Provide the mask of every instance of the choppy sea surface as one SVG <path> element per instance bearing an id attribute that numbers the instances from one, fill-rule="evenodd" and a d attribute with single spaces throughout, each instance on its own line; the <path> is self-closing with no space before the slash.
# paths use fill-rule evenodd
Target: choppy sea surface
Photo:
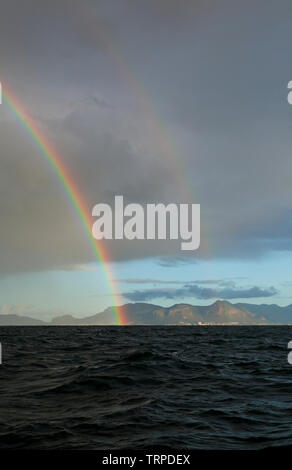
<path id="1" fill-rule="evenodd" d="M 260 449 L 273 446 L 292 446 L 292 367 L 287 360 L 287 344 L 292 338 L 292 326 L 269 326 L 144 327 L 60 327 L 0 327 L 0 337 L 3 358 L 0 367 L 0 449 L 145 449 L 155 446 L 189 449 Z"/>

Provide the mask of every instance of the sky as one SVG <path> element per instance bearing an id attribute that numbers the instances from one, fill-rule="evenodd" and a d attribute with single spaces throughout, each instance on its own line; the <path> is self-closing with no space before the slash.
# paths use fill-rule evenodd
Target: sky
<path id="1" fill-rule="evenodd" d="M 288 83 L 292 78 L 292 65 L 289 47 L 291 35 L 292 6 L 290 1 L 188 0 L 179 1 L 169 0 L 50 0 L 2 0 L 0 8 L 0 81 L 22 104 L 57 150 L 83 196 L 90 212 L 95 203 L 101 202 L 113 205 L 115 195 L 123 195 L 126 203 L 192 203 L 201 205 L 201 247 L 194 252 L 182 252 L 177 241 L 106 241 L 114 277 L 112 285 L 121 303 L 144 301 L 166 306 L 183 302 L 205 306 L 221 298 L 234 302 L 292 304 L 292 189 L 291 180 L 292 106 L 287 102 Z M 60 314 L 69 313 L 80 317 L 101 311 L 112 304 L 112 297 L 78 217 L 54 174 L 41 154 L 39 149 L 4 102 L 0 108 L 0 313 L 15 313 L 48 319 Z"/>

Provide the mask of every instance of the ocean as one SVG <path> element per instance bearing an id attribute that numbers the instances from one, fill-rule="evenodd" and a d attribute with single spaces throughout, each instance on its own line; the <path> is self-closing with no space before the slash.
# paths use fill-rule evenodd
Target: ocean
<path id="1" fill-rule="evenodd" d="M 292 326 L 195 326 L 55 327 L 1 327 L 2 361 L 0 368 L 0 449 L 74 450 L 131 449 L 141 450 L 156 446 L 180 449 L 223 450 L 264 449 L 270 447 L 292 445 L 292 367 L 287 360 L 288 353 L 287 344 L 292 338 Z"/>

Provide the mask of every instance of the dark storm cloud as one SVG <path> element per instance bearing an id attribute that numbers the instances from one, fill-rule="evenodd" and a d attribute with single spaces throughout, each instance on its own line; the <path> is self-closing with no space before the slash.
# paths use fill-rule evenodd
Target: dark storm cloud
<path id="1" fill-rule="evenodd" d="M 206 2 L 153 0 L 146 2 L 123 1 L 25 0 L 2 0 L 0 22 L 0 79 L 9 85 L 39 122 L 72 173 L 90 209 L 98 201 L 112 203 L 115 194 L 124 194 L 126 202 L 195 202 L 201 204 L 202 228 L 202 249 L 187 256 L 180 252 L 178 243 L 114 242 L 108 246 L 114 261 L 152 257 L 168 268 L 203 256 L 245 258 L 261 257 L 272 251 L 292 249 L 291 236 L 292 165 L 291 150 L 292 107 L 287 104 L 287 82 L 292 79 L 289 59 L 290 25 L 286 19 L 292 11 L 289 1 L 243 2 L 227 0 Z M 2 105 L 0 109 L 0 179 L 1 197 L 0 268 L 2 273 L 79 266 L 94 259 L 79 222 L 55 179 L 35 147 Z"/>
<path id="2" fill-rule="evenodd" d="M 77 107 L 83 104 L 84 105 L 90 105 L 97 106 L 103 108 L 110 109 L 114 109 L 114 107 L 104 99 L 93 95 L 94 96 L 90 96 L 85 99 L 74 102 L 74 101 L 71 103 L 72 107 Z"/>
<path id="3" fill-rule="evenodd" d="M 170 300 L 194 297 L 198 299 L 204 300 L 216 298 L 219 299 L 229 299 L 256 298 L 271 297 L 279 292 L 273 287 L 267 288 L 262 288 L 255 286 L 248 288 L 224 288 L 222 289 L 206 288 L 196 285 L 191 286 L 187 284 L 183 288 L 175 289 L 166 289 L 162 288 L 142 290 L 136 290 L 132 292 L 124 293 L 122 295 L 129 300 L 138 302 L 151 300 L 159 298 Z"/>

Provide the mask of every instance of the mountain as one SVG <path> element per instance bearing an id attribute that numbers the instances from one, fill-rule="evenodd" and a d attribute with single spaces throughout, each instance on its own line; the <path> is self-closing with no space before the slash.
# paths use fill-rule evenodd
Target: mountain
<path id="1" fill-rule="evenodd" d="M 144 303 L 133 303 L 127 304 L 122 307 L 128 325 L 182 325 L 205 324 L 266 324 L 270 323 L 262 314 L 258 315 L 250 311 L 244 306 L 237 306 L 225 301 L 217 301 L 209 306 L 195 306 L 187 304 L 178 304 L 167 308 L 152 304 Z M 117 325 L 114 309 L 110 307 L 98 314 L 79 319 L 69 316 L 58 317 L 53 320 L 52 324 L 91 325 Z"/>
<path id="2" fill-rule="evenodd" d="M 11 326 L 9 325 L 16 326 L 37 326 L 46 325 L 46 323 L 40 320 L 34 319 L 29 317 L 17 315 L 15 314 L 0 314 L 0 326 Z"/>
<path id="3" fill-rule="evenodd" d="M 226 301 L 217 301 L 209 306 L 195 306 L 187 304 L 179 304 L 166 308 L 154 306 L 151 312 L 151 324 L 164 324 L 168 325 L 173 324 L 247 324 L 257 324 L 268 323 L 266 319 L 262 316 L 258 316 L 250 312 L 245 307 L 238 308 Z M 124 307 L 126 312 L 126 317 L 128 321 L 135 324 L 150 320 L 149 315 L 146 319 L 144 315 L 141 317 L 137 308 L 137 304 L 131 305 L 129 315 L 129 304 Z"/>
<path id="4" fill-rule="evenodd" d="M 157 324 L 154 312 L 158 312 L 161 307 L 152 304 L 142 303 L 135 303 L 131 304 L 127 304 L 123 306 L 123 310 L 127 318 L 129 324 Z M 114 325 L 117 323 L 115 314 L 114 310 L 111 306 L 103 312 L 83 319 L 83 323 L 90 324 L 109 324 Z"/>
<path id="5" fill-rule="evenodd" d="M 51 324 L 56 325 L 71 325 L 78 324 L 79 322 L 79 320 L 71 315 L 60 315 L 62 316 L 55 317 L 52 319 Z"/>
<path id="6" fill-rule="evenodd" d="M 234 305 L 239 308 L 245 308 L 249 311 L 259 316 L 263 315 L 266 319 L 274 323 L 287 324 L 292 324 L 292 305 L 284 306 L 282 307 L 275 304 L 262 304 L 258 305 L 245 303 L 239 303 Z"/>
<path id="7" fill-rule="evenodd" d="M 196 306 L 188 304 L 177 304 L 170 307 L 162 307 L 157 305 L 145 303 L 131 303 L 127 304 L 122 307 L 128 325 L 188 325 L 209 324 L 240 325 L 286 324 L 292 322 L 292 305 L 285 307 L 280 307 L 276 305 L 258 305 L 241 303 L 233 304 L 229 302 L 219 300 L 208 306 Z M 65 315 L 56 317 L 49 323 L 23 316 L 15 315 L 6 315 L 0 314 L 0 326 L 16 325 L 14 326 L 37 325 L 58 326 L 65 325 L 117 325 L 117 320 L 114 308 L 110 307 L 100 313 L 82 318 L 77 318 L 70 315 Z"/>

